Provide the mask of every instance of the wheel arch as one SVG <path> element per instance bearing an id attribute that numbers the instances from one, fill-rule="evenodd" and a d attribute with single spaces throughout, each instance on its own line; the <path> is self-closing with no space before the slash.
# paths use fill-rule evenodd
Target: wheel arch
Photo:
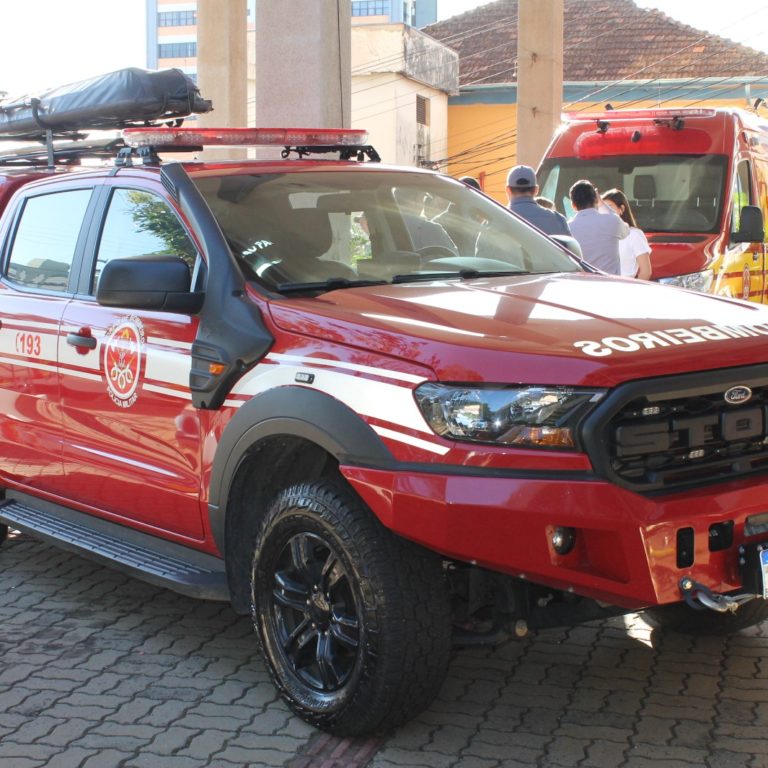
<path id="1" fill-rule="evenodd" d="M 246 613 L 249 608 L 248 583 L 252 546 L 262 516 L 278 490 L 299 482 L 305 482 L 336 472 L 340 463 L 351 463 L 372 466 L 388 466 L 394 461 L 392 456 L 374 430 L 346 405 L 324 393 L 301 387 L 282 387 L 256 396 L 243 405 L 227 426 L 218 444 L 211 475 L 208 512 L 211 530 L 217 545 L 225 557 L 233 603 L 236 610 Z"/>

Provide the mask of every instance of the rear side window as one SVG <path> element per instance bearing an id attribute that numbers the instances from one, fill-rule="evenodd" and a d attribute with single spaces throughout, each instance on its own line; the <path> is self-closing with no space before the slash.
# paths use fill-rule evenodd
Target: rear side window
<path id="1" fill-rule="evenodd" d="M 95 294 L 101 272 L 106 263 L 116 258 L 122 259 L 153 255 L 171 255 L 181 257 L 187 264 L 192 274 L 197 256 L 196 249 L 176 215 L 164 200 L 155 194 L 140 190 L 118 188 L 113 191 L 99 244 L 92 284 L 92 293 Z"/>
<path id="2" fill-rule="evenodd" d="M 25 203 L 9 255 L 7 277 L 14 282 L 28 287 L 63 292 L 67 291 L 70 273 L 83 220 L 91 195 L 91 189 L 82 189 L 54 193 L 28 198 Z"/>

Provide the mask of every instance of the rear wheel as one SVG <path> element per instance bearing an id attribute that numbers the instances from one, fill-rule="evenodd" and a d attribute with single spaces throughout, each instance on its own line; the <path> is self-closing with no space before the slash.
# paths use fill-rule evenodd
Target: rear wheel
<path id="1" fill-rule="evenodd" d="M 390 729 L 414 716 L 431 702 L 444 680 L 450 649 L 450 620 L 448 600 L 439 557 L 390 533 L 343 483 L 327 481 L 292 487 L 279 495 L 265 519 L 255 545 L 252 575 L 253 618 L 272 679 L 291 708 L 307 722 L 338 735 L 354 736 Z"/>
<path id="2" fill-rule="evenodd" d="M 708 609 L 698 610 L 692 608 L 685 603 L 679 603 L 646 609 L 645 614 L 653 626 L 686 634 L 705 635 L 726 635 L 758 624 L 768 619 L 768 600 L 755 599 L 740 606 L 736 612 L 719 613 Z"/>

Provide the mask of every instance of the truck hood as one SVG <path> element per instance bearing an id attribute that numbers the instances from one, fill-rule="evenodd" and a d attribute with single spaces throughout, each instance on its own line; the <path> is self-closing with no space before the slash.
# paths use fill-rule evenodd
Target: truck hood
<path id="1" fill-rule="evenodd" d="M 428 368 L 439 380 L 566 385 L 612 386 L 627 380 L 764 362 L 768 356 L 768 309 L 755 304 L 696 293 L 647 282 L 581 273 L 504 278 L 440 281 L 337 290 L 312 299 L 284 299 L 270 304 L 274 324 L 282 330 L 357 349 L 372 356 L 365 364 L 375 364 L 373 357 L 387 356 Z M 355 355 L 355 360 L 362 363 L 366 356 Z"/>

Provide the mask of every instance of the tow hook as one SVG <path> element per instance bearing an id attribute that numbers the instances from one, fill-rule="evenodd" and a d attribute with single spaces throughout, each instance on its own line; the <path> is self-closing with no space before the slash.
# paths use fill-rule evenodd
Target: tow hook
<path id="1" fill-rule="evenodd" d="M 707 587 L 694 581 L 689 577 L 684 577 L 679 581 L 679 586 L 686 603 L 695 610 L 702 610 L 706 608 L 721 613 L 731 612 L 735 613 L 741 605 L 757 597 L 753 594 L 725 595 L 714 592 Z"/>

